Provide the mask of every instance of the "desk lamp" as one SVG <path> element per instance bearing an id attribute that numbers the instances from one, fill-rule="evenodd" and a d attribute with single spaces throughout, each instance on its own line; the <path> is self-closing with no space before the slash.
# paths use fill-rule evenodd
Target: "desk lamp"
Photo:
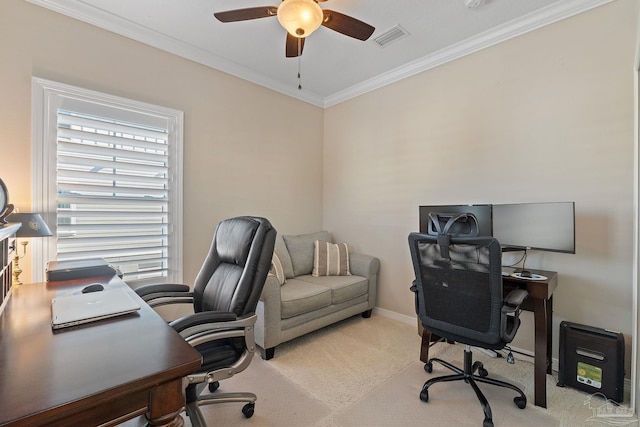
<path id="1" fill-rule="evenodd" d="M 51 232 L 41 216 L 37 213 L 13 213 L 6 219 L 10 222 L 19 223 L 23 224 L 16 232 L 16 241 L 20 238 L 43 237 L 52 236 Z M 20 242 L 23 247 L 23 253 L 20 257 L 17 246 L 15 249 L 15 254 L 13 262 L 13 285 L 16 286 L 21 285 L 19 277 L 22 272 L 19 266 L 19 259 L 24 257 L 26 254 L 26 247 L 28 243 L 28 240 L 24 240 Z"/>

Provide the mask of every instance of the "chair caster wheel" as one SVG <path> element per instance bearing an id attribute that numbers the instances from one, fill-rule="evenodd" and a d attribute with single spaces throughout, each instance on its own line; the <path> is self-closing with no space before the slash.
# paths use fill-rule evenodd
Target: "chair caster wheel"
<path id="1" fill-rule="evenodd" d="M 212 393 L 214 392 L 219 388 L 220 384 L 218 381 L 214 381 L 216 382 L 209 383 L 208 386 L 209 391 Z"/>
<path id="2" fill-rule="evenodd" d="M 524 409 L 526 406 L 527 402 L 526 397 L 518 396 L 516 396 L 513 400 L 516 405 L 519 409 Z"/>
<path id="3" fill-rule="evenodd" d="M 432 373 L 433 369 L 433 365 L 432 362 L 426 362 L 424 366 L 424 370 L 428 373 Z"/>
<path id="4" fill-rule="evenodd" d="M 487 377 L 488 375 L 488 371 L 484 368 L 482 367 L 478 369 L 478 375 L 481 377 Z"/>
<path id="5" fill-rule="evenodd" d="M 426 390 L 422 390 L 420 394 L 420 400 L 424 402 L 428 402 L 429 398 L 428 390 L 424 389 Z"/>
<path id="6" fill-rule="evenodd" d="M 483 427 L 494 427 L 493 421 L 491 419 L 485 418 L 483 422 Z"/>
<path id="7" fill-rule="evenodd" d="M 242 408 L 242 412 L 245 417 L 246 418 L 250 418 L 253 416 L 254 412 L 255 404 L 253 403 L 248 403 Z"/>

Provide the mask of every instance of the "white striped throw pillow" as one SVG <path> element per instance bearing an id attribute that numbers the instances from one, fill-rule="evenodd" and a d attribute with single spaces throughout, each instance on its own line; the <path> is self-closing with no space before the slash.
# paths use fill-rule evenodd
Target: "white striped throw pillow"
<path id="1" fill-rule="evenodd" d="M 344 276 L 351 275 L 349 268 L 349 253 L 347 243 L 335 244 L 317 239 L 314 243 L 314 265 L 312 275 L 316 277 L 321 276 Z"/>
<path id="2" fill-rule="evenodd" d="M 273 275 L 277 278 L 280 285 L 285 284 L 286 280 L 282 265 L 280 260 L 275 251 L 272 258 L 271 267 L 269 273 Z"/>

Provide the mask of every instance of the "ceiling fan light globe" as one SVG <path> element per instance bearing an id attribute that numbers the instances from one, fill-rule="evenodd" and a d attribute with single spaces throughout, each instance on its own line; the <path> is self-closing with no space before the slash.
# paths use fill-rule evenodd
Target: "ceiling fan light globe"
<path id="1" fill-rule="evenodd" d="M 280 23 L 292 36 L 300 38 L 308 36 L 322 24 L 323 16 L 322 8 L 313 0 L 284 0 L 278 8 L 277 12 L 277 16 Z"/>

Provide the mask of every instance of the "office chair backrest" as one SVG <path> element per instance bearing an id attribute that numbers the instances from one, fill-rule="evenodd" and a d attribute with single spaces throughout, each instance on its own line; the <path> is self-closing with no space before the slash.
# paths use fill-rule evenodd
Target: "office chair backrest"
<path id="1" fill-rule="evenodd" d="M 409 238 L 410 249 L 416 280 L 414 284 L 416 293 L 416 310 L 424 326 L 437 335 L 452 337 L 457 341 L 473 345 L 497 345 L 501 340 L 501 311 L 503 303 L 503 293 L 501 271 L 501 246 L 495 238 L 489 237 L 448 236 L 446 240 L 439 236 L 416 233 L 410 233 Z M 447 244 L 447 250 L 442 251 L 442 244 Z"/>
<path id="2" fill-rule="evenodd" d="M 427 233 L 431 235 L 464 235 L 468 237 L 478 236 L 479 232 L 479 226 L 477 218 L 473 213 L 445 213 L 429 212 L 428 215 L 429 219 Z"/>
<path id="3" fill-rule="evenodd" d="M 456 213 L 452 214 L 442 213 L 441 214 L 429 212 L 429 218 L 428 235 L 437 235 L 437 240 L 442 258 L 449 258 L 448 250 L 451 236 L 454 235 L 468 237 L 474 237 L 478 235 L 479 230 L 477 218 L 472 213 Z"/>
<path id="4" fill-rule="evenodd" d="M 276 231 L 267 219 L 258 217 L 249 217 L 245 216 L 224 220 L 217 225 L 209 252 L 195 281 L 194 288 L 194 311 L 220 311 L 233 312 L 239 316 L 254 312 L 270 267 L 275 243 Z"/>

